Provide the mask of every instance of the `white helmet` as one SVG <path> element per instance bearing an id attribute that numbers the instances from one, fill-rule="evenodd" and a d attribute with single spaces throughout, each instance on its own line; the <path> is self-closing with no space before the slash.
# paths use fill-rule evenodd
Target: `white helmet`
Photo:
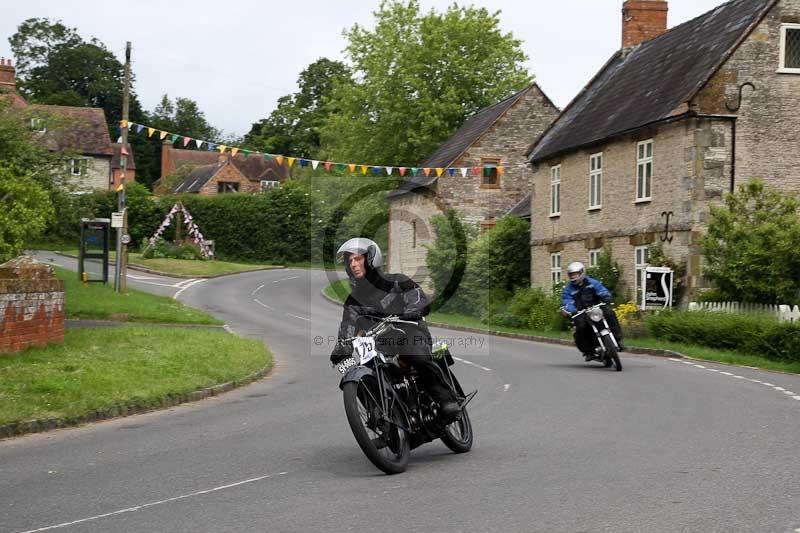
<path id="1" fill-rule="evenodd" d="M 568 265 L 567 270 L 567 275 L 570 281 L 578 283 L 582 282 L 586 275 L 586 270 L 584 264 L 581 262 L 573 262 Z M 573 277 L 576 273 L 578 276 Z"/>
<path id="2" fill-rule="evenodd" d="M 341 263 L 345 263 L 345 254 L 354 254 L 361 255 L 366 254 L 365 266 L 369 269 L 376 269 L 383 266 L 383 259 L 381 251 L 378 245 L 370 239 L 358 237 L 350 239 L 340 246 L 336 254 L 336 260 Z"/>

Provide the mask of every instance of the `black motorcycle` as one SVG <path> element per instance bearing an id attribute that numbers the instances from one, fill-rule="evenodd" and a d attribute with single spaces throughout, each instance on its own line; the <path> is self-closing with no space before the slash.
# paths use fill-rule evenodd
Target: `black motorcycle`
<path id="1" fill-rule="evenodd" d="M 577 317 L 586 314 L 595 336 L 597 343 L 594 353 L 593 359 L 597 360 L 602 362 L 606 368 L 610 367 L 614 365 L 616 371 L 622 371 L 622 365 L 619 356 L 619 345 L 607 321 L 603 312 L 604 303 L 600 303 L 581 310 L 571 315 L 570 318 L 574 322 Z"/>
<path id="2" fill-rule="evenodd" d="M 390 356 L 376 350 L 376 340 L 390 331 L 402 331 L 400 324 L 418 324 L 392 317 L 379 318 L 377 323 L 365 334 L 342 341 L 353 345 L 353 355 L 334 366 L 343 375 L 339 386 L 343 392 L 345 412 L 352 431 L 361 449 L 373 464 L 388 475 L 405 471 L 409 458 L 410 450 L 438 438 L 455 453 L 465 453 L 471 449 L 473 442 L 473 432 L 466 406 L 476 394 L 477 390 L 467 395 L 450 369 L 454 362 L 446 344 L 437 343 L 433 348 L 433 357 L 443 372 L 446 381 L 456 395 L 461 411 L 455 421 L 442 421 L 438 412 L 439 406 L 418 383 L 418 374 L 412 367 L 406 366 L 395 356 Z"/>

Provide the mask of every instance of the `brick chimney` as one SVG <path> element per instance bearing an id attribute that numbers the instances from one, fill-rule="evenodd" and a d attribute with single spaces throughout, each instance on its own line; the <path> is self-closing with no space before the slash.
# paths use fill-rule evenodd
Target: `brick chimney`
<path id="1" fill-rule="evenodd" d="M 0 87 L 5 87 L 14 90 L 16 89 L 15 73 L 15 69 L 10 59 L 0 58 Z"/>
<path id="2" fill-rule="evenodd" d="M 161 174 L 160 178 L 162 179 L 171 174 L 175 172 L 175 168 L 174 163 L 172 157 L 172 143 L 165 139 L 162 143 L 161 166 Z"/>
<path id="3" fill-rule="evenodd" d="M 652 39 L 665 32 L 667 28 L 668 1 L 664 0 L 627 0 L 623 3 L 622 14 L 622 49 L 626 51 L 643 42 Z"/>

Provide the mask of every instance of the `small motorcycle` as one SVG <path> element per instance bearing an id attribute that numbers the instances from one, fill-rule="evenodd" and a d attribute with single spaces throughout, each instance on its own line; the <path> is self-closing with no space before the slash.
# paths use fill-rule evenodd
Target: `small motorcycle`
<path id="1" fill-rule="evenodd" d="M 449 368 L 455 363 L 446 344 L 438 343 L 433 347 L 433 358 L 442 371 L 446 382 L 455 394 L 462 411 L 454 421 L 442 421 L 438 412 L 439 406 L 418 383 L 417 372 L 411 367 L 403 365 L 396 356 L 390 356 L 376 350 L 376 340 L 391 330 L 401 331 L 399 324 L 418 324 L 391 316 L 379 319 L 378 323 L 362 335 L 344 340 L 347 344 L 353 343 L 353 355 L 333 366 L 343 375 L 339 384 L 343 394 L 345 411 L 349 425 L 362 451 L 375 466 L 389 475 L 406 471 L 410 450 L 438 438 L 455 453 L 467 453 L 473 445 L 473 432 L 466 406 L 478 392 L 464 394 L 460 384 Z"/>
<path id="2" fill-rule="evenodd" d="M 597 343 L 594 354 L 594 359 L 602 362 L 606 368 L 610 367 L 614 365 L 616 371 L 622 371 L 622 365 L 619 356 L 619 345 L 606 319 L 602 308 L 607 305 L 604 303 L 599 303 L 581 310 L 571 315 L 570 318 L 574 323 L 576 318 L 586 313 L 595 336 Z"/>

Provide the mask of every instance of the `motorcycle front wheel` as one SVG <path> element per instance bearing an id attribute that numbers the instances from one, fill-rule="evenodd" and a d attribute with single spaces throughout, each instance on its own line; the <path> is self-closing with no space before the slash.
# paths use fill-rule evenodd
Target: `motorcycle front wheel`
<path id="1" fill-rule="evenodd" d="M 607 362 L 609 360 L 613 362 L 616 371 L 622 371 L 622 365 L 619 357 L 617 348 L 610 336 L 603 337 L 603 341 L 606 351 Z"/>
<path id="2" fill-rule="evenodd" d="M 389 475 L 404 472 L 409 461 L 410 447 L 406 431 L 402 429 L 402 417 L 397 406 L 389 416 L 385 416 L 381 404 L 377 382 L 369 378 L 346 383 L 343 388 L 344 406 L 349 425 L 360 448 L 371 462 L 378 468 Z"/>
<path id="3" fill-rule="evenodd" d="M 466 407 L 464 407 L 459 418 L 447 426 L 446 426 L 443 434 L 441 438 L 442 442 L 452 451 L 458 454 L 470 451 L 473 443 L 473 433 L 470 419 Z"/>

